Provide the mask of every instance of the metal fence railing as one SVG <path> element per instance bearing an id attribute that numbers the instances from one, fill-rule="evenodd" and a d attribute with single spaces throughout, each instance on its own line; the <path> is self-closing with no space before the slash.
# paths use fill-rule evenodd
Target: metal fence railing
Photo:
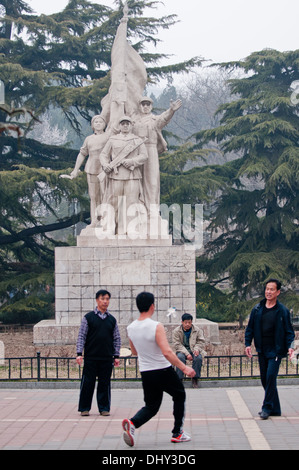
<path id="1" fill-rule="evenodd" d="M 83 368 L 77 365 L 75 358 L 65 357 L 42 357 L 39 352 L 35 357 L 24 357 L 0 359 L 0 381 L 76 381 L 81 380 L 82 372 Z M 203 361 L 201 376 L 202 379 L 230 379 L 255 378 L 259 377 L 259 369 L 257 355 L 250 359 L 245 356 L 206 356 Z M 141 378 L 136 357 L 120 357 L 120 366 L 113 369 L 112 381 L 139 381 Z M 283 359 L 280 367 L 279 376 L 295 377 L 299 375 L 299 360 L 290 362 L 288 358 Z"/>

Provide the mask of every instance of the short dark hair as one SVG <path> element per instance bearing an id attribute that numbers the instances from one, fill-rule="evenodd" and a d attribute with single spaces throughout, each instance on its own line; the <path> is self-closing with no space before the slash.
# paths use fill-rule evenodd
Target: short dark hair
<path id="1" fill-rule="evenodd" d="M 184 313 L 181 318 L 182 321 L 189 320 L 193 321 L 191 320 L 193 320 L 193 316 L 192 315 L 188 313 Z"/>
<path id="2" fill-rule="evenodd" d="M 266 287 L 268 283 L 275 283 L 277 287 L 277 290 L 280 290 L 282 285 L 280 281 L 274 278 L 270 278 L 270 279 L 266 281 L 265 286 Z"/>
<path id="3" fill-rule="evenodd" d="M 143 312 L 147 312 L 151 306 L 153 304 L 154 304 L 155 299 L 153 294 L 148 292 L 142 292 L 138 294 L 136 298 L 136 304 L 138 309 L 140 313 Z"/>
<path id="4" fill-rule="evenodd" d="M 111 297 L 111 296 L 110 292 L 104 289 L 100 289 L 96 294 L 96 298 L 95 296 L 96 300 L 99 296 L 103 296 L 108 295 L 110 299 Z"/>

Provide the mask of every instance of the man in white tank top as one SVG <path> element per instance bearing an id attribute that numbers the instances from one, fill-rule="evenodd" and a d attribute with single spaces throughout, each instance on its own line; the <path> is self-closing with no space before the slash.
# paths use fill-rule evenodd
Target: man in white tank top
<path id="1" fill-rule="evenodd" d="M 185 411 L 185 402 L 186 396 L 184 387 L 172 365 L 179 368 L 185 374 L 190 377 L 194 377 L 195 371 L 190 367 L 180 361 L 169 345 L 163 325 L 151 318 L 155 310 L 154 299 L 154 295 L 147 292 L 142 292 L 137 296 L 136 301 L 137 307 L 140 313 L 139 318 L 130 324 L 127 329 L 132 354 L 138 356 L 139 369 L 141 373 L 145 404 L 131 419 L 124 419 L 122 424 L 124 431 L 124 441 L 130 446 L 134 446 L 134 436 L 135 430 L 151 419 L 159 410 L 162 400 L 164 391 L 173 397 L 173 404 L 174 426 L 172 430 L 172 435 L 171 442 L 185 442 L 191 439 L 183 430 L 183 426 Z"/>

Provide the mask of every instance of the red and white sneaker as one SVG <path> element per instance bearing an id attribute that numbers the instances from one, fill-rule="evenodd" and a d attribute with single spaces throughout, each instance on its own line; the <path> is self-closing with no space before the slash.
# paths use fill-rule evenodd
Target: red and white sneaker
<path id="1" fill-rule="evenodd" d="M 127 445 L 133 447 L 134 445 L 134 439 L 135 427 L 132 422 L 128 419 L 124 419 L 122 423 L 123 431 L 124 429 L 123 438 L 124 440 Z"/>
<path id="2" fill-rule="evenodd" d="M 180 435 L 176 436 L 174 436 L 171 438 L 171 442 L 177 443 L 190 441 L 191 439 L 191 437 L 183 431 Z"/>

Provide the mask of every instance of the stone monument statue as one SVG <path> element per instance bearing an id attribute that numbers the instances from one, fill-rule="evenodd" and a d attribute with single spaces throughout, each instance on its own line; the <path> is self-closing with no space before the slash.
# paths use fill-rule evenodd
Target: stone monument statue
<path id="1" fill-rule="evenodd" d="M 70 175 L 60 175 L 64 178 L 68 177 L 72 179 L 77 177 L 84 162 L 87 156 L 87 161 L 85 165 L 85 171 L 87 176 L 88 190 L 90 201 L 90 207 L 91 227 L 95 227 L 98 223 L 97 214 L 97 207 L 101 204 L 105 190 L 104 182 L 100 182 L 97 176 L 101 170 L 99 155 L 109 137 L 109 133 L 104 132 L 106 125 L 104 118 L 100 115 L 95 115 L 91 121 L 91 126 L 94 132 L 94 133 L 86 138 L 81 148 L 76 160 L 75 166 Z"/>
<path id="2" fill-rule="evenodd" d="M 136 203 L 145 205 L 147 216 L 146 222 L 147 226 L 146 233 L 150 234 L 149 218 L 161 228 L 156 227 L 156 233 L 168 232 L 168 228 L 161 221 L 159 213 L 160 197 L 160 181 L 159 154 L 168 148 L 162 134 L 162 130 L 170 121 L 174 114 L 182 104 L 180 100 L 171 103 L 168 110 L 157 116 L 152 113 L 152 99 L 143 96 L 147 81 L 147 72 L 142 58 L 128 42 L 127 37 L 128 7 L 126 2 L 124 9 L 124 15 L 118 28 L 111 52 L 111 84 L 108 93 L 101 102 L 102 110 L 101 115 L 94 117 L 92 121 L 95 135 L 87 137 L 78 155 L 75 167 L 70 176 L 72 178 L 76 177 L 85 158 L 89 153 L 89 158 L 85 168 L 88 183 L 90 202 L 91 224 L 84 233 L 91 233 L 90 228 L 97 228 L 97 234 L 112 233 L 119 235 L 127 234 L 127 229 L 123 226 L 123 222 L 128 220 L 127 214 L 120 214 Z M 115 158 L 115 148 L 111 155 L 101 155 L 104 146 L 112 134 L 110 142 L 118 142 L 118 146 L 123 139 L 112 135 L 119 133 L 119 121 L 121 116 L 127 116 L 132 124 L 133 134 L 145 140 L 146 150 L 139 148 L 139 152 L 147 153 L 147 157 L 138 158 L 138 168 L 131 171 L 126 162 L 122 162 L 120 171 L 116 166 L 108 178 L 103 178 L 101 163 L 105 163 L 105 173 L 109 172 L 109 159 Z M 121 228 L 118 223 L 114 223 L 115 231 L 109 222 L 109 230 L 102 225 L 108 222 L 102 218 L 102 214 L 106 206 L 102 207 L 103 202 L 110 205 L 117 217 L 122 219 Z M 126 186 L 135 185 L 138 178 L 138 197 L 133 194 L 137 191 L 119 191 L 120 180 L 125 181 L 124 174 L 128 180 Z M 127 199 L 126 203 L 119 207 L 117 201 L 121 197 Z M 142 234 L 146 232 L 140 227 Z M 126 159 L 132 158 L 129 154 Z"/>
<path id="3" fill-rule="evenodd" d="M 169 109 L 160 115 L 156 115 L 152 114 L 152 107 L 153 102 L 151 98 L 146 97 L 142 97 L 139 102 L 139 113 L 134 115 L 134 122 L 133 133 L 142 138 L 146 138 L 146 146 L 148 153 L 148 158 L 143 167 L 143 188 L 146 208 L 149 214 L 151 207 L 155 206 L 159 207 L 160 203 L 160 179 L 159 158 L 159 154 L 167 150 L 167 145 L 162 135 L 162 129 L 169 123 L 175 112 L 180 108 L 182 104 L 181 99 L 171 103 Z"/>
<path id="4" fill-rule="evenodd" d="M 103 200 L 104 203 L 112 206 L 114 215 L 111 226 L 105 229 L 112 234 L 125 235 L 129 235 L 130 223 L 130 212 L 137 212 L 137 217 L 140 210 L 140 206 L 143 202 L 142 173 L 140 168 L 146 161 L 148 157 L 147 151 L 143 140 L 132 133 L 132 119 L 127 116 L 122 116 L 119 121 L 120 129 L 120 134 L 110 137 L 100 155 L 103 172 L 99 175 L 99 179 L 103 182 L 103 176 L 107 175 L 107 182 Z M 121 198 L 124 203 L 122 208 L 119 203 Z M 136 213 L 132 213 L 132 217 L 135 217 Z M 141 226 L 137 232 L 140 233 Z M 131 227 L 135 231 L 136 227 Z"/>
<path id="5" fill-rule="evenodd" d="M 94 297 L 100 286 L 112 293 L 110 308 L 117 320 L 121 334 L 123 347 L 127 344 L 127 325 L 138 316 L 135 300 L 137 294 L 143 290 L 152 292 L 155 296 L 155 319 L 165 323 L 170 337 L 172 328 L 178 326 L 174 316 L 166 313 L 171 311 L 188 312 L 196 318 L 195 251 L 185 249 L 184 245 L 173 245 L 167 228 L 167 236 L 158 231 L 157 237 L 146 231 L 146 236 L 139 238 L 129 236 L 129 227 L 148 226 L 148 211 L 152 212 L 152 205 L 156 216 L 159 210 L 160 196 L 160 175 L 158 154 L 167 148 L 162 135 L 162 130 L 181 106 L 180 100 L 171 103 L 169 109 L 157 117 L 152 114 L 152 100 L 144 96 L 147 79 L 146 69 L 142 58 L 127 41 L 128 6 L 126 2 L 123 17 L 118 28 L 111 53 L 111 83 L 108 93 L 101 102 L 101 114 L 94 117 L 92 123 L 94 134 L 86 138 L 77 158 L 74 169 L 68 178 L 75 178 L 86 157 L 89 156 L 85 168 L 88 181 L 91 209 L 91 223 L 77 236 L 77 246 L 55 248 L 55 320 L 45 320 L 34 326 L 34 344 L 76 344 L 79 326 L 84 315 L 95 308 Z M 103 230 L 103 216 L 100 210 L 105 204 L 113 208 L 113 218 L 108 220 L 108 229 L 114 234 L 112 238 L 99 236 Z M 124 216 L 133 208 L 138 216 L 126 226 Z M 124 212 L 120 213 L 120 203 L 125 197 Z M 205 329 L 205 339 L 212 336 Z M 144 223 L 143 210 L 147 216 Z M 203 328 L 211 328 L 205 323 Z"/>

